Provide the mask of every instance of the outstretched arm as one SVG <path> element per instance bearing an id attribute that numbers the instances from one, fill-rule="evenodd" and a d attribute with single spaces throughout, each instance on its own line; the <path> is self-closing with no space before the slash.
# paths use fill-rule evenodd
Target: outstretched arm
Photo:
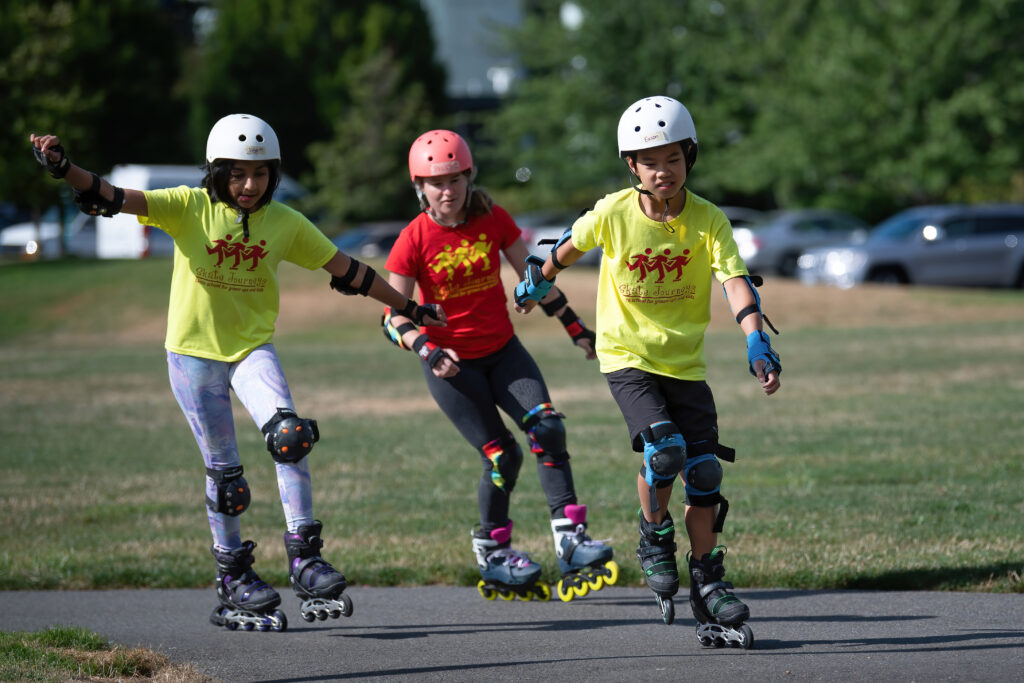
<path id="1" fill-rule="evenodd" d="M 53 135 L 38 136 L 31 134 L 30 139 L 39 161 L 44 165 L 54 178 L 63 179 L 76 191 L 76 195 L 82 195 L 94 191 L 112 210 L 109 215 L 119 212 L 123 212 L 135 215 L 148 215 L 148 205 L 143 192 L 131 189 L 123 189 L 122 205 L 118 207 L 113 204 L 119 190 L 108 182 L 70 162 L 57 136 Z M 100 211 L 89 211 L 79 202 L 80 207 L 85 211 L 94 215 Z"/>
<path id="2" fill-rule="evenodd" d="M 771 347 L 766 334 L 762 331 L 763 319 L 753 286 L 747 278 L 742 276 L 727 279 L 723 286 L 731 309 L 734 315 L 751 310 L 737 321 L 747 339 L 750 368 L 767 395 L 773 395 L 781 386 L 780 380 L 781 366 L 778 360 L 778 356 Z"/>
<path id="3" fill-rule="evenodd" d="M 442 308 L 438 305 L 419 306 L 411 299 L 395 289 L 376 273 L 373 268 L 351 257 L 340 250 L 322 267 L 332 275 L 331 288 L 348 295 L 359 294 L 370 297 L 389 306 L 395 311 L 407 316 L 417 324 L 440 326 L 446 326 L 446 319 Z"/>

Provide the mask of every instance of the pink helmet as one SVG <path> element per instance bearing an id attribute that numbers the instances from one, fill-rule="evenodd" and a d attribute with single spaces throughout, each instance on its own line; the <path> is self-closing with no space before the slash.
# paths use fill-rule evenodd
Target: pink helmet
<path id="1" fill-rule="evenodd" d="M 417 177 L 431 177 L 467 171 L 471 172 L 471 179 L 475 174 L 472 157 L 468 145 L 462 137 L 452 131 L 444 130 L 432 130 L 419 136 L 411 146 L 409 154 L 409 168 L 411 180 L 415 183 Z"/>

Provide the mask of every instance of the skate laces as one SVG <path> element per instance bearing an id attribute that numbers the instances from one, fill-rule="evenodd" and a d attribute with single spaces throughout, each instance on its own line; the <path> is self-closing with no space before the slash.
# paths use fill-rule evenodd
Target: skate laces
<path id="1" fill-rule="evenodd" d="M 509 548 L 497 550 L 489 554 L 486 559 L 489 561 L 495 560 L 494 564 L 510 566 L 516 568 L 524 568 L 528 567 L 532 564 L 532 560 L 527 553 Z"/>

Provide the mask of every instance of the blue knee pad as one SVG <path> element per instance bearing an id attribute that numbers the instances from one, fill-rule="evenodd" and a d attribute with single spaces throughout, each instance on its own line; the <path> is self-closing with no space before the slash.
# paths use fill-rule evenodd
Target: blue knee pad
<path id="1" fill-rule="evenodd" d="M 526 432 L 531 450 L 536 456 L 547 464 L 556 465 L 563 463 L 569 457 L 566 448 L 566 431 L 563 423 L 564 415 L 556 411 L 550 403 L 544 403 L 538 405 L 524 416 L 522 420 L 523 427 Z"/>
<path id="2" fill-rule="evenodd" d="M 651 511 L 659 510 L 655 489 L 667 487 L 683 469 L 686 459 L 686 442 L 674 423 L 667 421 L 663 421 L 654 424 L 640 433 L 644 443 L 644 464 L 641 468 L 641 474 L 649 487 Z"/>
<path id="3" fill-rule="evenodd" d="M 522 464 L 523 454 L 518 444 L 512 436 L 507 431 L 504 436 L 486 443 L 481 449 L 483 455 L 482 460 L 485 473 L 489 473 L 491 483 L 496 487 L 510 494 L 513 490 Z"/>
<path id="4" fill-rule="evenodd" d="M 686 459 L 686 442 L 674 423 L 663 421 L 652 425 L 641 433 L 644 444 L 644 465 L 641 472 L 649 487 L 662 487 L 673 480 L 683 470 Z"/>

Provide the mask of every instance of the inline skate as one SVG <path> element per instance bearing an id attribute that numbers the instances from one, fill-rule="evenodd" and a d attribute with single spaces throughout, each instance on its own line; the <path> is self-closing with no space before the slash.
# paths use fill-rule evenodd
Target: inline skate
<path id="1" fill-rule="evenodd" d="M 320 549 L 324 546 L 320 536 L 322 525 L 318 520 L 312 524 L 301 526 L 293 533 L 289 532 L 284 535 L 284 542 L 289 561 L 289 575 L 292 588 L 301 601 L 300 608 L 301 617 L 307 622 L 353 615 L 353 604 L 351 598 L 343 592 L 347 586 L 346 578 L 320 556 Z"/>
<path id="2" fill-rule="evenodd" d="M 690 580 L 690 603 L 693 614 L 697 621 L 696 634 L 701 645 L 705 647 L 723 647 L 727 645 L 749 650 L 753 644 L 753 634 L 751 628 L 743 622 L 750 617 L 749 608 L 732 593 L 733 584 L 723 581 L 724 571 L 723 562 L 726 551 L 725 546 L 718 546 L 699 560 L 688 553 Z"/>
<path id="3" fill-rule="evenodd" d="M 646 521 L 641 512 L 639 516 L 639 524 L 640 540 L 636 552 L 648 585 L 654 593 L 665 624 L 669 625 L 673 623 L 675 616 L 673 597 L 679 590 L 679 578 L 675 555 L 676 547 L 674 540 L 675 530 L 671 515 L 667 514 L 664 520 L 657 524 Z"/>
<path id="4" fill-rule="evenodd" d="M 619 566 L 613 559 L 613 549 L 602 541 L 591 540 L 586 533 L 586 505 L 569 504 L 564 507 L 565 518 L 551 519 L 551 525 L 557 557 L 562 578 L 558 581 L 556 589 L 558 597 L 564 602 L 569 602 L 575 597 L 584 597 L 591 590 L 597 591 L 608 585 L 615 585 L 619 576 Z"/>
<path id="5" fill-rule="evenodd" d="M 525 601 L 535 599 L 546 602 L 551 596 L 550 588 L 544 583 L 537 581 L 542 572 L 542 567 L 531 560 L 527 553 L 512 549 L 511 544 L 512 520 L 506 525 L 487 532 L 478 528 L 473 530 L 472 537 L 473 548 L 482 577 L 478 582 L 477 589 L 481 596 L 489 600 L 493 600 L 500 596 L 503 600 L 510 601 L 518 598 Z"/>
<path id="6" fill-rule="evenodd" d="M 215 546 L 210 546 L 217 565 L 217 593 L 220 603 L 209 616 L 212 624 L 232 630 L 238 629 L 281 632 L 287 629 L 287 620 L 285 614 L 277 608 L 281 601 L 280 595 L 270 586 L 261 580 L 251 567 L 254 562 L 252 552 L 256 543 L 246 540 L 242 547 L 223 551 L 217 550 Z"/>

